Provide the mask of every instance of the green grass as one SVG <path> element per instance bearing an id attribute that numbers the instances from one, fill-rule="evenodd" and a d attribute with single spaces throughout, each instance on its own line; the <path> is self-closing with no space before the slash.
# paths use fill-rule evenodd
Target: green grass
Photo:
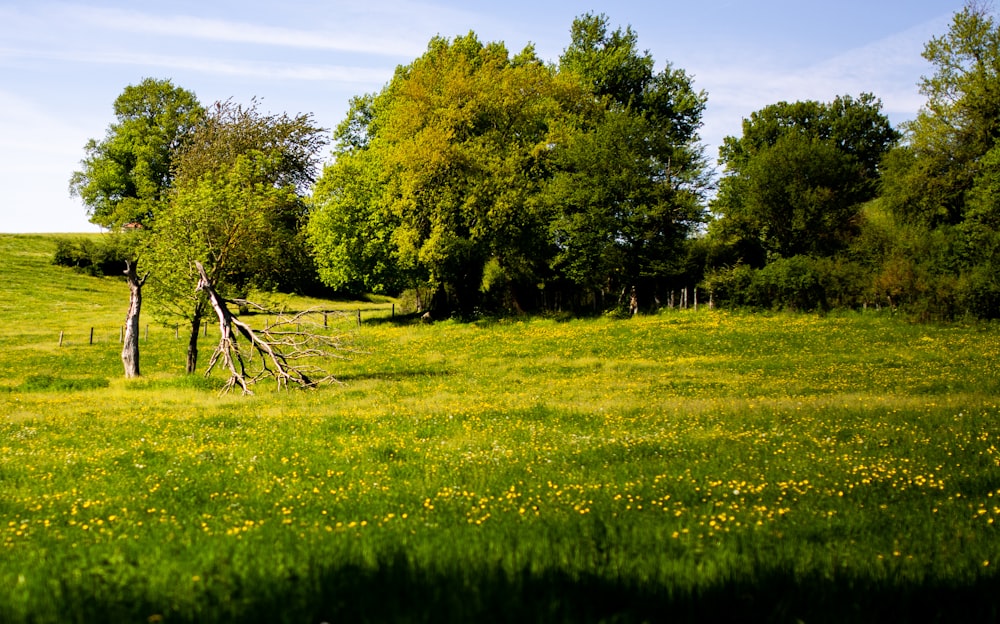
<path id="1" fill-rule="evenodd" d="M 755 315 L 702 310 L 639 318 L 414 324 L 379 317 L 365 321 L 355 340 L 367 353 L 334 365 L 343 384 L 313 392 L 260 392 L 254 397 L 217 396 L 222 380 L 183 376 L 184 342 L 167 329 L 152 327 L 142 346 L 143 380 L 122 380 L 116 329 L 128 303 L 124 283 L 90 278 L 48 265 L 47 237 L 0 236 L 0 494 L 0 622 L 411 621 L 747 621 L 996 621 L 1000 616 L 1000 334 L 989 324 L 918 325 L 880 314 Z M 94 345 L 89 344 L 89 327 L 106 328 Z M 349 311 L 372 303 L 338 303 Z"/>

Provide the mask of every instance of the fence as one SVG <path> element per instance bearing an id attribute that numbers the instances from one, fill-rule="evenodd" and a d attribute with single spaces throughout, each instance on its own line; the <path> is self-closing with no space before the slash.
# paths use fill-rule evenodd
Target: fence
<path id="1" fill-rule="evenodd" d="M 114 342 L 120 343 L 124 341 L 125 326 L 112 327 L 106 326 L 101 327 L 93 326 L 79 333 L 63 331 L 59 332 L 58 343 L 60 347 L 70 343 L 75 344 L 85 342 L 89 345 Z M 352 318 L 360 330 L 363 323 L 363 313 L 367 313 L 370 318 L 396 318 L 396 307 L 394 303 L 390 308 L 359 308 L 352 310 L 341 309 L 321 310 L 314 310 L 315 314 L 323 314 L 323 326 L 328 328 L 330 316 L 334 316 Z M 156 334 L 171 334 L 175 340 L 181 340 L 181 326 L 153 326 L 146 324 L 141 328 L 140 341 L 148 341 L 152 330 Z M 203 337 L 208 337 L 215 317 L 206 317 L 201 324 L 200 332 Z M 266 328 L 272 318 L 277 315 L 262 315 L 262 325 Z"/>

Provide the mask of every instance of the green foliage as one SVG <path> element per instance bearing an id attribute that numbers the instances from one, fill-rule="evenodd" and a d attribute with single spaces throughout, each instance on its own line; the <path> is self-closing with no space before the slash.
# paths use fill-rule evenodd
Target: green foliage
<path id="1" fill-rule="evenodd" d="M 204 111 L 193 93 L 175 86 L 170 81 L 147 78 L 139 84 L 127 86 L 114 103 L 116 122 L 110 125 L 103 141 L 90 140 L 85 147 L 87 157 L 81 162 L 82 170 L 73 173 L 70 183 L 71 193 L 80 197 L 90 214 L 92 223 L 117 231 L 127 224 L 152 225 L 158 205 L 165 200 L 173 180 L 174 158 L 192 130 L 203 117 Z"/>
<path id="2" fill-rule="evenodd" d="M 369 150 L 338 153 L 336 166 L 327 166 L 313 191 L 312 208 L 308 227 L 309 241 L 317 262 L 320 279 L 334 289 L 349 292 L 397 293 L 407 286 L 403 270 L 394 259 L 392 236 L 398 220 L 387 207 L 375 204 L 381 199 L 378 190 L 386 184 L 384 170 L 375 159 L 375 153 Z M 360 209 L 367 202 L 368 210 Z"/>
<path id="3" fill-rule="evenodd" d="M 535 307 L 543 296 L 566 287 L 585 294 L 647 278 L 660 278 L 672 269 L 680 241 L 699 218 L 698 197 L 705 183 L 703 162 L 694 143 L 705 96 L 694 93 L 684 72 L 669 69 L 654 75 L 651 57 L 637 53 L 632 31 L 607 33 L 607 18 L 587 16 L 574 25 L 574 42 L 558 69 L 541 63 L 530 47 L 512 57 L 501 43 L 482 44 L 473 33 L 450 41 L 435 37 L 422 57 L 400 69 L 382 92 L 353 100 L 351 111 L 338 130 L 336 157 L 317 185 L 309 232 L 323 279 L 333 287 L 398 293 L 403 287 L 430 286 L 438 306 L 467 313 L 484 305 L 512 308 Z"/>
<path id="4" fill-rule="evenodd" d="M 830 256 L 842 251 L 856 233 L 856 220 L 861 204 L 875 197 L 879 177 L 878 165 L 899 136 L 881 112 L 881 103 L 871 94 L 863 94 L 860 98 L 840 97 L 827 104 L 812 101 L 774 104 L 754 113 L 743 123 L 743 137 L 727 137 L 720 151 L 720 161 L 726 168 L 713 209 L 721 218 L 714 231 L 725 245 L 747 245 L 746 240 L 759 247 L 766 258 L 789 258 L 797 255 Z M 756 258 L 738 258 L 752 263 Z"/>
<path id="5" fill-rule="evenodd" d="M 863 239 L 873 244 L 862 253 L 874 272 L 874 290 L 877 296 L 901 304 L 924 317 L 953 318 L 967 314 L 985 318 L 998 318 L 998 288 L 995 277 L 1000 239 L 996 197 L 1000 157 L 995 145 L 1000 133 L 996 112 L 1000 80 L 1000 31 L 985 4 L 970 3 L 954 16 L 948 34 L 934 38 L 925 46 L 924 57 L 934 66 L 935 72 L 922 80 L 921 90 L 928 100 L 915 120 L 905 125 L 907 143 L 891 152 L 885 161 L 880 211 L 884 213 L 876 222 L 862 223 Z"/>
<path id="6" fill-rule="evenodd" d="M 117 240 L 105 237 L 96 238 L 92 237 L 76 237 L 56 239 L 53 263 L 59 266 L 70 267 L 88 275 L 97 276 L 119 276 L 123 274 L 129 254 L 122 244 Z"/>
<path id="7" fill-rule="evenodd" d="M 398 71 L 393 81 L 379 96 L 356 102 L 365 112 L 351 115 L 342 127 L 336 162 L 326 170 L 316 189 L 311 233 L 323 277 L 334 288 L 359 283 L 376 292 L 398 292 L 402 286 L 429 283 L 436 289 L 455 292 L 460 306 L 474 306 L 485 264 L 493 258 L 503 269 L 503 284 L 510 280 L 533 279 L 540 265 L 532 256 L 542 237 L 540 219 L 529 201 L 537 186 L 549 115 L 558 108 L 559 87 L 552 72 L 534 57 L 530 49 L 511 59 L 502 44 L 483 44 L 472 34 L 450 41 L 434 39 L 423 57 Z M 364 139 L 356 138 L 358 118 L 365 122 Z"/>
<path id="8" fill-rule="evenodd" d="M 779 258 L 758 269 L 742 264 L 713 271 L 707 275 L 704 284 L 713 297 L 713 301 L 722 306 L 745 307 L 760 309 L 783 309 L 801 311 L 821 311 L 836 308 L 859 309 L 870 301 L 871 274 L 863 265 L 840 258 L 817 258 L 809 256 L 794 256 L 790 258 Z"/>
<path id="9" fill-rule="evenodd" d="M 905 153 L 894 160 L 886 175 L 891 183 L 885 195 L 897 212 L 932 226 L 940 224 L 958 224 L 966 218 L 968 193 L 977 183 L 982 159 L 993 149 L 1000 134 L 1000 125 L 996 113 L 1000 100 L 1000 32 L 986 4 L 969 3 L 963 10 L 955 14 L 947 34 L 934 38 L 926 44 L 923 57 L 935 67 L 934 73 L 921 81 L 921 91 L 928 99 L 915 120 L 905 125 L 908 143 Z M 985 174 L 990 175 L 991 166 L 987 165 Z"/>
<path id="10" fill-rule="evenodd" d="M 313 268 L 306 250 L 303 230 L 307 209 L 303 190 L 311 183 L 324 137 L 309 115 L 295 116 L 261 114 L 254 104 L 247 108 L 227 102 L 217 104 L 193 131 L 185 148 L 177 155 L 177 175 L 170 201 L 159 210 L 155 230 L 147 242 L 143 265 L 153 272 L 147 287 L 156 315 L 168 322 L 179 317 L 194 322 L 207 310 L 201 296 L 195 293 L 197 278 L 193 269 L 195 260 L 202 262 L 219 292 L 226 296 L 245 295 L 252 287 L 269 290 L 298 286 Z"/>

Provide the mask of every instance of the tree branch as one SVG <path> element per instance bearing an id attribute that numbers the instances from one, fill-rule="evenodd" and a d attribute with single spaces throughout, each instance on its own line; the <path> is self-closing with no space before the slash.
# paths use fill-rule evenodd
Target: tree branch
<path id="1" fill-rule="evenodd" d="M 205 292 L 220 324 L 220 339 L 206 371 L 206 377 L 221 360 L 231 376 L 221 392 L 226 393 L 239 386 L 244 394 L 252 394 L 252 386 L 262 379 L 271 378 L 275 380 L 279 389 L 286 389 L 290 384 L 300 388 L 310 388 L 338 381 L 327 370 L 317 364 L 317 360 L 346 359 L 346 353 L 357 352 L 347 344 L 346 333 L 332 332 L 315 320 L 319 315 L 328 316 L 328 312 L 308 310 L 289 315 L 270 311 L 258 304 L 244 300 L 226 300 L 217 293 L 203 266 L 195 262 L 200 278 L 196 290 Z M 232 304 L 277 316 L 277 321 L 263 329 L 255 329 L 232 314 L 226 304 Z M 236 339 L 241 336 L 246 347 L 241 349 Z"/>

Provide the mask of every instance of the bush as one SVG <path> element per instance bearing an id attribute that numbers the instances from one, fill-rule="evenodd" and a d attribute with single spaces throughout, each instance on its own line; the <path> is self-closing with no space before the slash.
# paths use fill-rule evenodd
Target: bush
<path id="1" fill-rule="evenodd" d="M 983 264 L 975 267 L 964 277 L 959 288 L 958 297 L 961 307 L 965 307 L 965 312 L 978 318 L 991 319 L 1000 318 L 1000 280 L 998 280 L 996 271 L 991 264 Z"/>
<path id="2" fill-rule="evenodd" d="M 790 258 L 783 258 L 772 262 L 756 272 L 750 287 L 749 297 L 757 307 L 770 308 L 788 308 L 801 311 L 828 308 L 822 276 L 817 270 L 814 263 L 810 258 L 803 256 L 795 256 Z"/>
<path id="3" fill-rule="evenodd" d="M 715 270 L 707 274 L 702 283 L 704 287 L 710 292 L 713 299 L 713 303 L 733 307 L 753 306 L 748 297 L 750 286 L 754 278 L 755 270 L 746 264 L 738 264 L 734 266 Z"/>
<path id="4" fill-rule="evenodd" d="M 56 241 L 56 248 L 53 259 L 54 264 L 71 268 L 85 274 L 95 276 L 121 275 L 125 270 L 127 257 L 119 247 L 105 239 L 76 238 L 72 239 L 63 238 Z"/>
<path id="5" fill-rule="evenodd" d="M 712 293 L 714 302 L 727 306 L 806 311 L 836 308 L 858 308 L 865 302 L 871 277 L 868 271 L 860 264 L 841 259 L 794 256 L 773 261 L 759 270 L 742 264 L 710 274 L 703 283 Z"/>

